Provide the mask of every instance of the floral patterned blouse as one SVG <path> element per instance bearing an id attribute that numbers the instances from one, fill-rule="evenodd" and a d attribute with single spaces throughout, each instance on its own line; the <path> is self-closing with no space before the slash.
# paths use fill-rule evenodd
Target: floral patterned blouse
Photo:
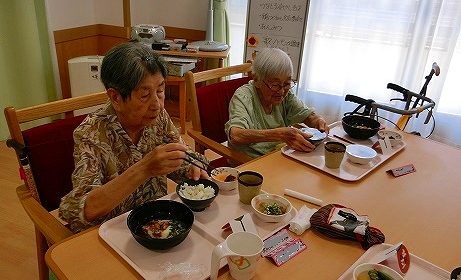
<path id="1" fill-rule="evenodd" d="M 74 131 L 74 153 L 75 169 L 72 175 L 73 190 L 61 199 L 59 210 L 60 217 L 69 223 L 72 232 L 78 232 L 103 222 L 128 211 L 145 202 L 154 200 L 167 194 L 167 177 L 178 183 L 182 180 L 186 179 L 190 165 L 186 162 L 176 171 L 165 176 L 152 177 L 148 179 L 107 215 L 91 221 L 87 221 L 84 216 L 84 208 L 87 195 L 91 190 L 98 188 L 122 173 L 132 165 L 140 160 L 157 146 L 168 143 L 183 141 L 165 109 L 153 123 L 146 127 L 137 145 L 133 143 L 122 127 L 111 104 L 107 103 L 104 107 L 95 112 L 88 115 L 85 119 Z M 202 155 L 195 153 L 198 157 L 205 159 Z"/>

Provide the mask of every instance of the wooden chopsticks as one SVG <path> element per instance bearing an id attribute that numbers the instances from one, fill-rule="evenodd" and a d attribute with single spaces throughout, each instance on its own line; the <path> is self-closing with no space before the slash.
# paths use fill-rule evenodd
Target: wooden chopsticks
<path id="1" fill-rule="evenodd" d="M 211 170 L 213 169 L 209 164 L 198 157 L 192 153 L 185 151 L 187 152 L 185 152 L 187 156 L 184 160 L 187 162 L 191 163 L 193 165 L 198 167 L 206 172 L 207 172 L 208 175 L 211 176 Z M 195 161 L 197 161 L 201 163 L 201 165 L 196 163 Z"/>
<path id="2" fill-rule="evenodd" d="M 344 138 L 337 135 L 333 135 L 333 137 L 337 138 L 349 144 L 355 144 L 355 143 L 349 140 Z"/>

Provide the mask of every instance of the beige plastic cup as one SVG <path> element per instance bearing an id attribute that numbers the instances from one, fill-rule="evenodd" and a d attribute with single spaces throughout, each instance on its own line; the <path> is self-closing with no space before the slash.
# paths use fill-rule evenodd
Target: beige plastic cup
<path id="1" fill-rule="evenodd" d="M 258 262 L 261 257 L 261 253 L 263 249 L 264 244 L 261 238 L 257 234 L 242 231 L 233 233 L 228 236 L 225 241 L 217 245 L 212 252 L 210 278 L 212 280 L 217 279 L 220 262 L 221 258 L 226 258 L 232 278 L 239 280 L 249 280 L 255 276 Z"/>
<path id="2" fill-rule="evenodd" d="M 332 169 L 336 169 L 340 167 L 342 161 L 346 150 L 346 146 L 342 143 L 333 141 L 330 141 L 325 143 L 325 155 L 325 166 Z"/>
<path id="3" fill-rule="evenodd" d="M 250 204 L 252 199 L 257 195 L 260 194 L 261 186 L 263 182 L 263 176 L 255 171 L 244 171 L 238 174 L 238 181 L 239 199 L 242 203 L 246 204 Z"/>

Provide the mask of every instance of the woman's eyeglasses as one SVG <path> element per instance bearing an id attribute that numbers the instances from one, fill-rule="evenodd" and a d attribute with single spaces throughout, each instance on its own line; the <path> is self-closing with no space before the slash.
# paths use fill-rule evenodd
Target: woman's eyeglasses
<path id="1" fill-rule="evenodd" d="M 288 83 L 282 85 L 276 83 L 270 84 L 266 83 L 263 79 L 263 82 L 270 90 L 274 92 L 278 92 L 283 89 L 284 91 L 288 91 L 296 85 L 296 83 L 295 81 L 291 81 Z"/>

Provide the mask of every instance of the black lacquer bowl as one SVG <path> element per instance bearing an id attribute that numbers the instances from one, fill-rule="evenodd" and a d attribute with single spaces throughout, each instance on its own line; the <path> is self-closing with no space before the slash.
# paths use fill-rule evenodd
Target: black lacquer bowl
<path id="1" fill-rule="evenodd" d="M 217 184 L 211 180 L 205 179 L 194 180 L 190 179 L 185 181 L 180 184 L 178 184 L 176 188 L 176 192 L 184 204 L 185 204 L 191 209 L 196 212 L 202 211 L 210 205 L 217 196 L 219 192 L 219 188 Z M 204 199 L 190 199 L 183 196 L 181 192 L 181 188 L 185 183 L 189 186 L 197 186 L 201 184 L 205 187 L 210 187 L 214 189 L 214 196 L 210 198 Z"/>
<path id="2" fill-rule="evenodd" d="M 380 123 L 376 120 L 369 117 L 364 116 L 360 115 L 347 115 L 342 118 L 342 125 L 344 130 L 351 138 L 358 139 L 367 139 L 375 135 L 378 131 L 380 127 Z"/>
<path id="3" fill-rule="evenodd" d="M 157 200 L 149 202 L 139 206 L 132 210 L 127 219 L 127 225 L 136 241 L 145 247 L 152 250 L 163 250 L 171 248 L 181 243 L 186 238 L 190 231 L 194 220 L 194 215 L 190 208 L 180 202 L 169 200 Z M 175 236 L 168 238 L 153 238 L 143 232 L 142 228 L 144 225 L 153 220 L 174 220 L 181 221 L 185 226 L 185 230 Z"/>

